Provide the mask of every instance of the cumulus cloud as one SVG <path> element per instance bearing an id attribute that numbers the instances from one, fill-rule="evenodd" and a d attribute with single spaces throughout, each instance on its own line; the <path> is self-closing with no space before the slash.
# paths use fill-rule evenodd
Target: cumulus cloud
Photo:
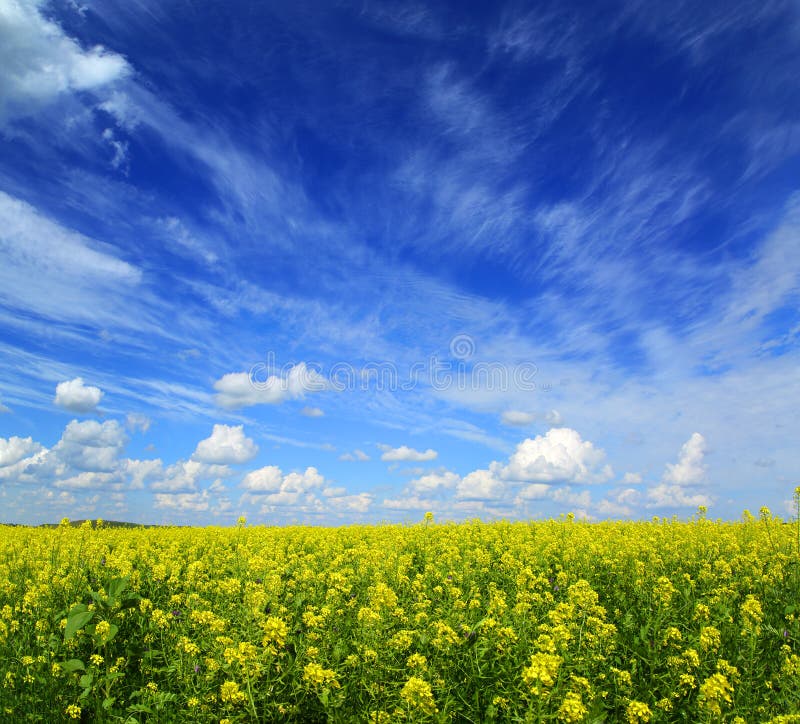
<path id="1" fill-rule="evenodd" d="M 58 406 L 66 410 L 77 413 L 87 413 L 95 411 L 102 398 L 104 393 L 97 387 L 86 385 L 81 377 L 77 377 L 72 380 L 59 383 L 56 388 L 54 403 Z"/>
<path id="2" fill-rule="evenodd" d="M 211 496 L 208 490 L 204 490 L 200 492 L 188 493 L 156 493 L 154 496 L 154 505 L 156 508 L 172 510 L 178 512 L 191 512 L 195 513 L 208 511 L 211 503 Z"/>
<path id="3" fill-rule="evenodd" d="M 545 483 L 531 483 L 520 488 L 517 496 L 517 500 L 538 500 L 547 498 L 551 494 L 552 486 Z"/>
<path id="4" fill-rule="evenodd" d="M 474 470 L 458 482 L 456 489 L 456 498 L 464 500 L 487 500 L 500 498 L 505 493 L 505 484 L 501 481 L 490 471 L 486 469 Z"/>
<path id="5" fill-rule="evenodd" d="M 13 436 L 7 439 L 0 438 L 0 468 L 8 467 L 39 452 L 43 448 L 40 444 L 34 441 L 31 437 L 23 438 Z"/>
<path id="6" fill-rule="evenodd" d="M 623 483 L 630 485 L 636 484 L 640 484 L 642 481 L 642 476 L 640 473 L 630 472 L 626 472 L 623 478 Z"/>
<path id="7" fill-rule="evenodd" d="M 301 512 L 317 511 L 321 513 L 324 509 L 324 505 L 315 492 L 324 490 L 326 483 L 325 479 L 315 467 L 309 467 L 303 472 L 293 472 L 285 475 L 277 466 L 268 466 L 247 474 L 240 485 L 247 491 L 242 497 L 241 503 L 250 503 L 261 504 L 261 512 L 273 512 L 276 508 L 295 507 Z"/>
<path id="8" fill-rule="evenodd" d="M 117 469 L 120 456 L 127 442 L 127 438 L 120 424 L 115 420 L 109 420 L 102 423 L 92 420 L 81 422 L 73 420 L 66 427 L 59 442 L 52 449 L 51 453 L 58 465 L 66 465 L 77 470 L 91 472 L 113 472 Z"/>
<path id="9" fill-rule="evenodd" d="M 709 496 L 699 493 L 688 492 L 685 488 L 679 485 L 671 485 L 662 483 L 649 489 L 648 494 L 649 502 L 647 507 L 696 507 L 700 505 L 708 506 L 711 502 Z"/>
<path id="10" fill-rule="evenodd" d="M 401 446 L 397 448 L 393 448 L 387 445 L 380 445 L 378 447 L 383 451 L 380 460 L 393 462 L 402 461 L 418 462 L 434 460 L 438 455 L 437 451 L 429 448 L 425 451 L 419 451 L 407 446 Z"/>
<path id="11" fill-rule="evenodd" d="M 677 464 L 667 464 L 665 473 L 662 480 L 664 484 L 685 485 L 699 484 L 705 477 L 707 467 L 704 461 L 707 450 L 705 438 L 696 431 L 682 447 Z"/>
<path id="12" fill-rule="evenodd" d="M 339 459 L 343 461 L 361 461 L 361 462 L 370 460 L 370 456 L 361 450 L 357 449 L 350 453 L 345 453 L 339 456 Z"/>
<path id="13" fill-rule="evenodd" d="M 460 482 L 460 476 L 449 471 L 428 474 L 411 481 L 408 485 L 408 488 L 415 493 L 424 494 L 432 492 L 440 489 L 447 490 L 454 488 Z"/>
<path id="14" fill-rule="evenodd" d="M 587 441 L 583 441 L 578 432 L 569 428 L 553 428 L 544 435 L 526 439 L 518 445 L 508 464 L 497 471 L 502 479 L 530 482 L 602 483 L 613 477 L 613 470 L 606 462 L 605 452 Z"/>
<path id="15" fill-rule="evenodd" d="M 199 442 L 193 455 L 193 460 L 206 463 L 223 465 L 244 463 L 254 458 L 258 452 L 258 446 L 249 438 L 244 435 L 243 425 L 235 426 L 230 426 L 222 424 L 215 424 L 211 436 Z"/>
<path id="16" fill-rule="evenodd" d="M 383 504 L 384 507 L 395 510 L 429 510 L 441 505 L 441 502 L 433 499 L 424 499 L 417 496 L 402 496 L 404 497 L 393 499 L 384 499 Z"/>
<path id="17" fill-rule="evenodd" d="M 451 471 L 438 471 L 423 475 L 405 486 L 402 497 L 385 499 L 384 506 L 400 510 L 416 510 L 429 508 L 461 510 L 491 505 L 495 515 L 533 500 L 545 500 L 568 505 L 578 514 L 591 506 L 591 494 L 587 491 L 573 489 L 570 485 L 578 485 L 602 483 L 613 477 L 613 471 L 606 461 L 604 451 L 583 440 L 576 431 L 566 428 L 557 428 L 549 431 L 546 435 L 521 441 L 507 463 L 494 461 L 487 468 L 475 470 L 462 477 Z M 402 449 L 393 449 L 383 446 L 387 453 Z"/>
<path id="18" fill-rule="evenodd" d="M 74 40 L 66 35 L 58 25 L 44 16 L 42 9 L 46 4 L 41 0 L 13 0 L 0 4 L 0 61 L 3 71 L 0 75 L 0 123 L 14 115 L 28 115 L 66 93 L 81 91 L 96 91 L 128 75 L 130 68 L 124 57 L 100 46 L 84 49 Z"/>
<path id="19" fill-rule="evenodd" d="M 701 505 L 709 505 L 711 501 L 709 496 L 701 492 L 686 490 L 703 482 L 707 471 L 705 456 L 707 452 L 707 445 L 704 437 L 696 431 L 681 448 L 676 464 L 667 464 L 665 472 L 659 485 L 649 488 L 647 493 L 649 501 L 648 507 L 695 507 Z"/>
<path id="20" fill-rule="evenodd" d="M 323 410 L 317 407 L 304 406 L 300 411 L 300 414 L 307 417 L 313 417 L 311 418 L 321 417 L 325 414 Z"/>
<path id="21" fill-rule="evenodd" d="M 536 415 L 532 413 L 514 410 L 509 410 L 502 413 L 501 420 L 502 424 L 509 426 L 527 426 L 532 424 L 536 419 Z"/>
<path id="22" fill-rule="evenodd" d="M 280 468 L 276 466 L 266 466 L 250 472 L 242 480 L 241 487 L 254 492 L 275 492 L 279 490 L 283 481 L 283 474 Z"/>
<path id="23" fill-rule="evenodd" d="M 217 405 L 227 409 L 237 409 L 260 404 L 279 404 L 287 400 L 302 398 L 308 393 L 320 392 L 330 388 L 327 380 L 315 370 L 308 367 L 302 362 L 291 367 L 285 376 L 271 375 L 263 379 L 255 371 L 251 373 L 242 372 L 226 374 L 214 383 Z"/>
<path id="24" fill-rule="evenodd" d="M 152 471 L 148 473 L 149 477 L 154 478 L 150 485 L 151 490 L 171 492 L 180 491 L 192 491 L 196 489 L 199 481 L 228 476 L 234 472 L 225 464 L 211 464 L 194 460 L 180 460 L 160 471 Z"/>
<path id="25" fill-rule="evenodd" d="M 132 460 L 123 456 L 127 440 L 123 427 L 116 419 L 100 422 L 93 420 L 82 421 L 72 420 L 65 428 L 58 442 L 49 449 L 29 438 L 21 442 L 12 438 L 7 441 L 0 440 L 0 448 L 9 464 L 0 467 L 0 479 L 22 484 L 49 486 L 56 488 L 79 489 L 99 488 L 118 491 L 141 488 L 146 480 L 161 474 L 162 466 L 161 460 Z"/>
<path id="26" fill-rule="evenodd" d="M 372 505 L 373 497 L 370 493 L 358 493 L 358 494 L 334 496 L 327 499 L 326 505 L 339 514 L 346 513 L 366 513 Z"/>

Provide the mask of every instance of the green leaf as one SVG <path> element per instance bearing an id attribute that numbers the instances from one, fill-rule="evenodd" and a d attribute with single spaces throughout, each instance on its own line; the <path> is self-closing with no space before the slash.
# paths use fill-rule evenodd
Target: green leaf
<path id="1" fill-rule="evenodd" d="M 71 659 L 60 664 L 61 667 L 65 672 L 70 673 L 80 670 L 82 671 L 85 670 L 85 664 L 81 660 L 77 659 Z"/>
<path id="2" fill-rule="evenodd" d="M 128 711 L 138 713 L 146 713 L 151 714 L 153 713 L 152 709 L 148 706 L 143 704 L 135 704 L 128 707 Z"/>
<path id="3" fill-rule="evenodd" d="M 111 581 L 108 587 L 108 598 L 111 600 L 115 600 L 128 588 L 128 579 L 123 577 L 117 578 Z"/>
<path id="4" fill-rule="evenodd" d="M 117 699 L 114 697 L 108 697 L 102 702 L 102 707 L 107 710 L 111 708 Z"/>
<path id="5" fill-rule="evenodd" d="M 94 678 L 92 673 L 87 673 L 80 677 L 79 682 L 79 686 L 86 688 L 90 688 Z"/>
<path id="6" fill-rule="evenodd" d="M 94 612 L 87 610 L 75 612 L 73 608 L 68 617 L 64 637 L 65 641 L 70 639 L 93 618 Z"/>

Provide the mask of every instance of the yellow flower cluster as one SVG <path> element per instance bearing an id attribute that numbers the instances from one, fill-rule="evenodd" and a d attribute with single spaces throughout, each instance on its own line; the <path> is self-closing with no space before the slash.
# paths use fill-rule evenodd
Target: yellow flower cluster
<path id="1" fill-rule="evenodd" d="M 438 711 L 435 702 L 430 684 L 424 680 L 415 676 L 411 676 L 406 682 L 401 691 L 401 697 L 412 710 L 416 710 L 424 714 L 433 714 Z"/>
<path id="2" fill-rule="evenodd" d="M 639 523 L 583 523 L 576 520 L 448 524 L 429 520 L 419 525 L 267 528 L 245 523 L 229 528 L 118 529 L 109 525 L 36 529 L 0 528 L 0 719 L 7 721 L 121 720 L 145 715 L 180 724 L 230 721 L 434 721 L 452 718 L 476 721 L 619 721 L 636 724 L 658 721 L 790 721 L 800 697 L 800 626 L 797 528 L 765 513 L 734 523 L 713 522 L 703 515 L 686 522 L 661 518 Z"/>

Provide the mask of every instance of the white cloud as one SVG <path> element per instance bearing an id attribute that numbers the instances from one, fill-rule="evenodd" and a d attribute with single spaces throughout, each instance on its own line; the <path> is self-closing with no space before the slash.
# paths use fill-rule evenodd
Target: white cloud
<path id="1" fill-rule="evenodd" d="M 201 492 L 185 493 L 157 493 L 153 496 L 155 500 L 154 504 L 156 508 L 173 510 L 179 512 L 204 512 L 209 510 L 211 499 L 208 489 Z"/>
<path id="2" fill-rule="evenodd" d="M 292 472 L 285 476 L 281 489 L 286 491 L 297 492 L 305 492 L 313 488 L 321 488 L 325 482 L 324 478 L 315 467 L 309 467 L 302 473 Z"/>
<path id="3" fill-rule="evenodd" d="M 11 412 L 11 409 L 2 403 L 1 399 L 0 402 L 0 414 L 9 413 Z"/>
<path id="4" fill-rule="evenodd" d="M 144 414 L 134 413 L 129 413 L 126 418 L 126 424 L 129 430 L 133 432 L 138 430 L 144 433 L 148 431 L 152 422 L 150 418 Z"/>
<path id="5" fill-rule="evenodd" d="M 313 417 L 311 418 L 321 417 L 325 414 L 323 410 L 317 407 L 304 406 L 300 411 L 300 414 L 307 417 Z"/>
<path id="6" fill-rule="evenodd" d="M 631 485 L 636 484 L 640 484 L 642 481 L 642 476 L 640 473 L 632 472 L 626 472 L 623 478 L 623 483 Z"/>
<path id="7" fill-rule="evenodd" d="M 682 447 L 677 464 L 667 464 L 665 473 L 662 480 L 664 484 L 685 485 L 690 485 L 699 483 L 705 478 L 707 467 L 704 462 L 707 449 L 705 438 L 696 431 Z"/>
<path id="8" fill-rule="evenodd" d="M 629 517 L 632 515 L 633 511 L 631 507 L 605 499 L 603 499 L 596 505 L 595 509 L 597 513 L 603 516 L 616 517 Z"/>
<path id="9" fill-rule="evenodd" d="M 54 487 L 76 490 L 83 489 L 92 489 L 105 488 L 119 490 L 123 488 L 124 484 L 116 473 L 112 472 L 84 471 L 68 477 L 60 478 L 53 483 Z"/>
<path id="10" fill-rule="evenodd" d="M 544 420 L 548 425 L 555 426 L 561 426 L 563 423 L 563 417 L 558 410 L 553 409 L 544 414 Z"/>
<path id="11" fill-rule="evenodd" d="M 509 410 L 502 413 L 501 420 L 502 424 L 509 426 L 527 426 L 532 424 L 536 419 L 536 415 L 533 413 L 514 410 Z"/>
<path id="12" fill-rule="evenodd" d="M 102 138 L 110 147 L 114 154 L 110 161 L 112 168 L 120 170 L 127 175 L 129 166 L 128 155 L 129 144 L 116 138 L 114 132 L 111 128 L 106 128 L 102 134 Z"/>
<path id="13" fill-rule="evenodd" d="M 591 503 L 591 494 L 588 490 L 577 492 L 573 491 L 570 487 L 566 487 L 554 488 L 550 497 L 555 501 L 560 503 L 564 503 L 570 506 L 578 506 L 582 510 L 590 507 Z"/>
<path id="14" fill-rule="evenodd" d="M 472 472 L 465 476 L 458 484 L 456 488 L 456 498 L 464 500 L 487 500 L 500 498 L 505 493 L 505 485 L 502 480 L 497 479 L 491 471 L 486 469 L 480 469 Z"/>
<path id="15" fill-rule="evenodd" d="M 239 501 L 244 504 L 250 503 L 261 504 L 261 513 L 273 512 L 275 508 L 296 507 L 299 512 L 324 512 L 324 505 L 314 492 L 326 490 L 326 480 L 315 467 L 308 467 L 303 473 L 295 472 L 284 475 L 280 469 L 274 466 L 268 466 L 247 474 L 239 486 L 247 490 Z"/>
<path id="16" fill-rule="evenodd" d="M 545 483 L 532 483 L 522 487 L 518 493 L 518 499 L 523 500 L 536 500 L 548 498 L 552 491 L 552 486 Z"/>
<path id="17" fill-rule="evenodd" d="M 7 0 L 0 5 L 0 65 L 3 69 L 0 79 L 0 123 L 10 116 L 31 114 L 44 105 L 55 100 L 61 94 L 79 91 L 95 91 L 125 77 L 131 70 L 122 56 L 98 46 L 85 50 L 65 34 L 59 26 L 45 17 L 41 11 L 46 3 L 35 0 Z"/>
<path id="18" fill-rule="evenodd" d="M 226 374 L 214 383 L 217 404 L 226 409 L 236 409 L 261 404 L 279 404 L 287 400 L 301 398 L 307 393 L 321 392 L 329 388 L 327 380 L 315 370 L 308 367 L 302 362 L 291 367 L 285 376 L 271 375 L 262 380 L 255 372 L 249 374 L 244 372 Z"/>
<path id="19" fill-rule="evenodd" d="M 322 495 L 329 498 L 340 497 L 346 495 L 347 491 L 346 487 L 339 486 L 337 487 L 327 487 L 322 490 Z"/>
<path id="20" fill-rule="evenodd" d="M 54 403 L 58 406 L 75 413 L 88 413 L 95 411 L 103 396 L 103 392 L 97 387 L 86 385 L 81 377 L 77 377 L 72 380 L 59 383 L 56 388 Z"/>
<path id="21" fill-rule="evenodd" d="M 275 492 L 279 491 L 283 480 L 283 474 L 280 468 L 276 466 L 266 466 L 250 472 L 242 480 L 241 487 L 254 492 Z"/>
<path id="22" fill-rule="evenodd" d="M 59 473 L 65 465 L 79 471 L 96 472 L 115 472 L 119 465 L 119 457 L 127 442 L 124 431 L 116 420 L 108 420 L 102 423 L 92 420 L 81 422 L 73 420 L 66 427 L 59 442 L 50 451 L 50 462 Z"/>
<path id="23" fill-rule="evenodd" d="M 705 461 L 707 446 L 705 439 L 700 433 L 695 432 L 681 448 L 677 463 L 666 465 L 666 469 L 660 484 L 649 488 L 647 494 L 649 502 L 647 507 L 695 507 L 701 505 L 709 505 L 711 501 L 709 496 L 701 492 L 687 491 L 686 487 L 695 486 L 703 482 L 706 476 L 707 468 Z"/>
<path id="24" fill-rule="evenodd" d="M 169 466 L 160 474 L 154 470 L 149 472 L 148 476 L 154 479 L 150 486 L 152 490 L 171 492 L 178 491 L 192 491 L 196 489 L 199 481 L 231 475 L 233 471 L 225 464 L 210 464 L 194 460 L 185 461 L 181 460 Z"/>
<path id="25" fill-rule="evenodd" d="M 339 456 L 339 459 L 343 461 L 366 461 L 370 460 L 370 456 L 361 450 L 357 449 L 350 453 L 345 453 Z"/>
<path id="26" fill-rule="evenodd" d="M 384 499 L 383 504 L 384 507 L 395 510 L 426 510 L 436 509 L 436 506 L 441 506 L 441 501 L 429 499 L 423 499 L 416 496 L 404 496 L 397 499 Z"/>
<path id="27" fill-rule="evenodd" d="M 394 462 L 399 461 L 403 461 L 418 462 L 434 460 L 438 455 L 437 451 L 430 449 L 423 451 L 416 450 L 407 446 L 403 446 L 396 448 L 386 445 L 377 446 L 382 450 L 381 460 Z"/>
<path id="28" fill-rule="evenodd" d="M 708 506 L 711 502 L 709 496 L 701 493 L 695 493 L 687 492 L 685 488 L 679 485 L 671 485 L 663 483 L 648 489 L 648 494 L 649 502 L 647 507 L 696 507 L 700 505 Z"/>
<path id="29" fill-rule="evenodd" d="M 373 500 L 373 496 L 368 493 L 358 493 L 358 494 L 338 496 L 328 499 L 328 505 L 338 513 L 366 513 L 369 509 Z"/>
<path id="30" fill-rule="evenodd" d="M 124 473 L 129 476 L 131 489 L 140 489 L 144 487 L 145 481 L 153 478 L 163 473 L 163 464 L 160 459 L 140 460 L 128 459 L 124 461 Z"/>
<path id="31" fill-rule="evenodd" d="M 616 494 L 616 502 L 622 505 L 637 505 L 641 498 L 642 494 L 640 490 L 633 488 L 628 488 L 620 491 Z"/>
<path id="32" fill-rule="evenodd" d="M 79 489 L 100 488 L 117 491 L 142 488 L 146 479 L 150 479 L 162 473 L 162 464 L 160 460 L 133 460 L 122 457 L 127 440 L 124 430 L 117 420 L 108 420 L 102 423 L 94 420 L 82 421 L 72 420 L 65 428 L 60 439 L 52 448 L 48 449 L 29 438 L 21 443 L 12 438 L 8 441 L 0 440 L 0 457 L 5 456 L 8 461 L 19 458 L 16 462 L 0 467 L 0 478 L 17 483 Z M 18 458 L 23 451 L 26 456 Z"/>
<path id="33" fill-rule="evenodd" d="M 7 439 L 0 438 L 0 468 L 2 468 L 13 465 L 26 458 L 38 453 L 43 448 L 40 444 L 34 441 L 31 437 L 23 438 L 13 436 Z"/>
<path id="34" fill-rule="evenodd" d="M 34 313 L 50 319 L 65 320 L 112 327 L 135 326 L 141 323 L 141 317 L 131 314 L 130 306 L 140 300 L 129 295 L 138 288 L 142 275 L 139 269 L 117 257 L 109 246 L 59 225 L 27 203 L 0 191 L 0 247 L 3 252 L 3 262 L 0 266 L 0 300 L 12 308 L 25 310 L 26 314 Z"/>
<path id="35" fill-rule="evenodd" d="M 258 452 L 258 447 L 251 439 L 246 437 L 243 431 L 243 425 L 231 426 L 215 423 L 211 436 L 199 442 L 192 458 L 197 461 L 213 464 L 238 464 L 246 462 L 254 458 Z"/>
<path id="36" fill-rule="evenodd" d="M 439 489 L 448 490 L 453 488 L 460 482 L 460 476 L 449 471 L 438 473 L 431 473 L 420 477 L 412 481 L 408 484 L 408 488 L 415 493 L 420 494 L 424 494 L 433 492 Z"/>
<path id="37" fill-rule="evenodd" d="M 609 465 L 605 463 L 605 451 L 594 447 L 592 443 L 581 439 L 579 433 L 569 428 L 552 428 L 546 435 L 527 439 L 520 443 L 506 466 L 498 470 L 500 478 L 528 482 L 549 482 L 602 483 L 613 477 L 613 471 Z"/>
<path id="38" fill-rule="evenodd" d="M 502 425 L 511 426 L 524 427 L 532 425 L 535 421 L 540 421 L 552 427 L 560 427 L 563 423 L 563 418 L 558 410 L 552 409 L 542 414 L 513 410 L 508 410 L 502 413 L 501 418 Z"/>

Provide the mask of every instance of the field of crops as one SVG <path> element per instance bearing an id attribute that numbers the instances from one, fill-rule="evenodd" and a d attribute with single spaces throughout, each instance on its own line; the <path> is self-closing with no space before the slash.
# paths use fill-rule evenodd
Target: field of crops
<path id="1" fill-rule="evenodd" d="M 762 508 L 759 518 L 746 514 L 740 523 L 712 522 L 700 514 L 687 522 L 662 519 L 637 523 L 581 523 L 568 518 L 544 522 L 393 525 L 337 528 L 295 527 L 175 528 L 127 529 L 59 526 L 51 529 L 0 527 L 0 717 L 1 721 L 258 722 L 546 721 L 575 722 L 800 722 L 800 585 L 798 525 L 784 523 Z"/>

